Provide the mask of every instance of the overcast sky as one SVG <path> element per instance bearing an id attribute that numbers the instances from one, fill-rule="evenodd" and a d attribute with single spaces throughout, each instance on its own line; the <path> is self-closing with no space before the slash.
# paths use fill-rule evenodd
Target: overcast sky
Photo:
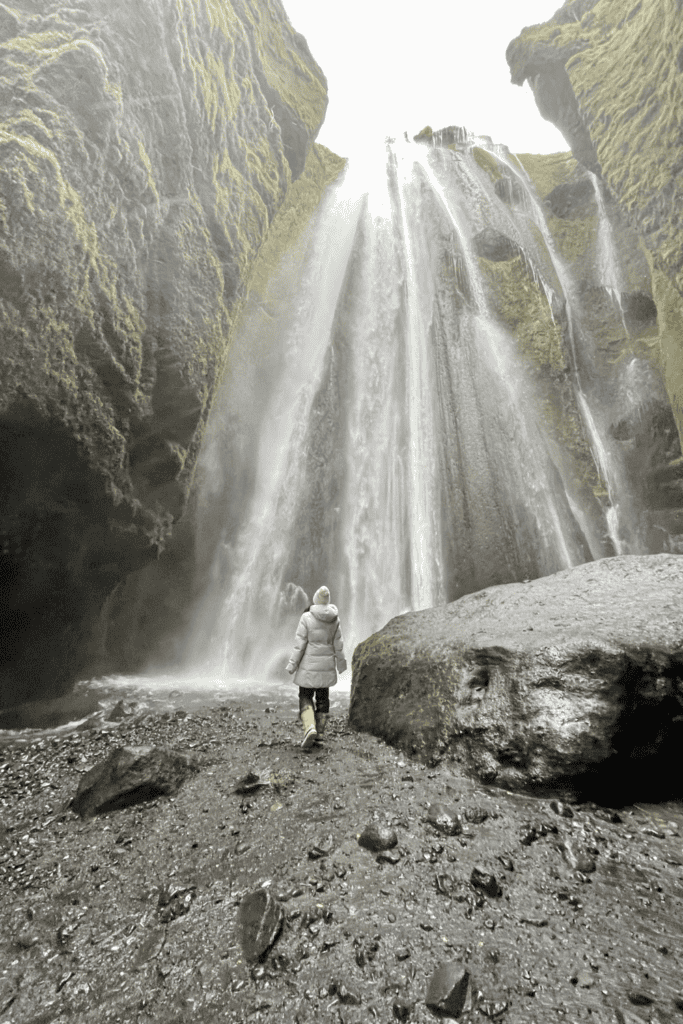
<path id="1" fill-rule="evenodd" d="M 529 87 L 512 86 L 505 56 L 506 46 L 526 26 L 547 20 L 562 4 L 562 0 L 420 0 L 407 4 L 386 0 L 343 0 L 343 4 L 322 0 L 282 0 L 295 29 L 305 36 L 313 55 L 328 77 L 329 109 L 317 140 L 343 156 L 352 155 L 354 147 L 406 131 L 412 136 L 428 123 L 435 129 L 452 124 L 463 125 L 477 134 L 490 135 L 495 143 L 504 143 L 514 152 L 555 152 L 569 149 L 558 129 L 540 117 Z"/>

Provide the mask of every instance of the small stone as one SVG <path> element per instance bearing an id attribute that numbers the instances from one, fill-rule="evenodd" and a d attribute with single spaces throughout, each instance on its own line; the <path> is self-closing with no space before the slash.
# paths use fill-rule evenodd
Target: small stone
<path id="1" fill-rule="evenodd" d="M 405 960 L 409 958 L 411 954 L 410 950 L 406 947 L 399 947 L 395 952 L 396 959 L 400 961 Z"/>
<path id="2" fill-rule="evenodd" d="M 250 793 L 258 789 L 263 786 L 269 784 L 263 781 L 259 775 L 253 771 L 249 771 L 246 775 L 239 779 L 234 788 L 234 792 L 240 794 Z"/>
<path id="3" fill-rule="evenodd" d="M 329 836 L 324 839 L 318 841 L 314 845 L 308 852 L 308 858 L 313 860 L 322 858 L 330 855 L 334 848 L 334 842 L 332 837 Z"/>
<path id="4" fill-rule="evenodd" d="M 481 890 L 491 897 L 496 897 L 502 895 L 502 890 L 495 877 L 495 876 L 478 867 L 474 867 L 471 874 L 470 879 L 472 886 Z"/>
<path id="5" fill-rule="evenodd" d="M 539 834 L 533 825 L 528 824 L 523 827 L 520 833 L 520 843 L 526 846 L 530 846 L 535 840 L 539 838 Z"/>
<path id="6" fill-rule="evenodd" d="M 564 859 L 570 867 L 584 874 L 588 874 L 594 872 L 596 868 L 595 860 L 588 855 L 578 844 L 571 840 L 566 840 L 561 847 Z"/>
<path id="7" fill-rule="evenodd" d="M 473 807 L 464 809 L 464 816 L 467 822 L 474 824 L 482 824 L 489 816 L 487 811 L 480 807 Z"/>
<path id="8" fill-rule="evenodd" d="M 396 832 L 391 828 L 379 826 L 373 823 L 369 823 L 364 829 L 358 838 L 359 845 L 373 852 L 391 849 L 397 845 L 398 839 Z"/>
<path id="9" fill-rule="evenodd" d="M 334 980 L 330 986 L 330 994 L 336 995 L 340 1003 L 346 1005 L 357 1006 L 361 1004 L 361 999 L 359 995 L 348 987 L 344 981 L 340 980 Z"/>
<path id="10" fill-rule="evenodd" d="M 239 906 L 237 925 L 237 935 L 247 960 L 252 961 L 261 958 L 273 944 L 279 935 L 282 926 L 284 915 L 283 909 L 274 896 L 267 889 L 259 888 L 244 896 Z"/>
<path id="11" fill-rule="evenodd" d="M 445 962 L 438 967 L 431 976 L 427 990 L 426 1001 L 427 1006 L 438 1012 L 447 1013 L 456 1017 L 471 1006 L 471 996 L 470 973 L 457 962 Z"/>
<path id="12" fill-rule="evenodd" d="M 451 836 L 457 835 L 462 832 L 462 827 L 455 810 L 440 802 L 430 803 L 428 808 L 427 819 L 430 824 L 440 833 Z"/>
<path id="13" fill-rule="evenodd" d="M 454 879 L 449 873 L 441 873 L 436 875 L 434 881 L 437 892 L 447 896 L 451 895 L 454 887 Z"/>
<path id="14" fill-rule="evenodd" d="M 388 863 L 394 865 L 398 864 L 402 857 L 401 853 L 397 850 L 386 850 L 379 853 L 375 859 L 379 863 Z"/>
<path id="15" fill-rule="evenodd" d="M 651 997 L 641 992 L 632 990 L 627 993 L 629 1001 L 634 1005 L 647 1006 L 651 1005 L 654 1001 Z"/>
<path id="16" fill-rule="evenodd" d="M 559 816 L 573 819 L 574 815 L 572 808 L 558 800 L 552 800 L 549 805 L 551 810 L 553 810 Z"/>
<path id="17" fill-rule="evenodd" d="M 508 1008 L 508 1004 L 506 1001 L 502 1001 L 480 1000 L 477 1005 L 478 1011 L 484 1015 L 492 1019 L 501 1016 Z"/>
<path id="18" fill-rule="evenodd" d="M 581 970 L 574 975 L 571 980 L 573 984 L 577 985 L 580 988 L 589 989 L 595 986 L 595 979 L 593 974 L 589 971 Z"/>
<path id="19" fill-rule="evenodd" d="M 498 859 L 504 868 L 508 871 L 514 871 L 514 866 L 513 862 L 510 857 L 503 855 L 499 855 Z"/>

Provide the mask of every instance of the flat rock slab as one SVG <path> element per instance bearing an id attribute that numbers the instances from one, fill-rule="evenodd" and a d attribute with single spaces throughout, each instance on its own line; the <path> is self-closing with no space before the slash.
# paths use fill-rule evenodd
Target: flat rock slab
<path id="1" fill-rule="evenodd" d="M 497 586 L 466 596 L 452 604 L 396 617 L 355 648 L 349 718 L 352 727 L 372 733 L 427 762 L 448 752 L 477 778 L 511 788 L 552 786 L 596 774 L 647 774 L 658 768 L 675 774 L 675 758 L 683 740 L 683 564 L 680 556 L 666 554 L 649 556 L 620 556 L 590 562 L 532 582 Z"/>
<path id="2" fill-rule="evenodd" d="M 183 782 L 196 764 L 192 755 L 166 747 L 116 747 L 105 760 L 96 765 L 82 777 L 75 796 L 71 802 L 72 809 L 82 817 L 86 818 L 165 795 L 170 796 L 178 792 Z"/>

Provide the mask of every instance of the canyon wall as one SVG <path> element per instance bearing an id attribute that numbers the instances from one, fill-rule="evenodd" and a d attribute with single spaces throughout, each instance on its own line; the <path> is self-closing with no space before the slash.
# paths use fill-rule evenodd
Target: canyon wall
<path id="1" fill-rule="evenodd" d="M 677 0 L 569 0 L 547 23 L 526 28 L 508 47 L 507 58 L 514 84 L 530 83 L 541 115 L 561 129 L 577 160 L 604 180 L 622 213 L 642 239 L 652 270 L 653 291 L 659 314 L 659 334 L 666 384 L 679 430 L 683 434 L 683 232 L 680 227 L 683 204 L 683 3 Z"/>
<path id="2" fill-rule="evenodd" d="M 3 631 L 0 705 L 14 704 L 30 695 L 61 693 L 81 674 L 102 604 L 131 571 L 154 562 L 186 506 L 207 417 L 254 260 L 278 209 L 301 174 L 327 107 L 326 81 L 301 35 L 292 30 L 280 0 L 91 1 L 65 6 L 51 0 L 19 0 L 0 6 L 0 280 L 0 619 Z"/>

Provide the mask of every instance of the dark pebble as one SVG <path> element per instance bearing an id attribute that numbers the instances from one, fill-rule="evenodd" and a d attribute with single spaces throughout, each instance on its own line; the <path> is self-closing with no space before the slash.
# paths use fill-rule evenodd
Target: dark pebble
<path id="1" fill-rule="evenodd" d="M 391 849 L 396 846 L 398 842 L 398 838 L 395 830 L 387 827 L 383 827 L 370 823 L 364 829 L 358 839 L 359 845 L 371 851 L 382 851 Z"/>
<path id="2" fill-rule="evenodd" d="M 480 868 L 476 867 L 472 871 L 470 878 L 471 885 L 481 890 L 491 897 L 496 897 L 502 895 L 502 890 L 494 875 L 487 872 Z"/>

